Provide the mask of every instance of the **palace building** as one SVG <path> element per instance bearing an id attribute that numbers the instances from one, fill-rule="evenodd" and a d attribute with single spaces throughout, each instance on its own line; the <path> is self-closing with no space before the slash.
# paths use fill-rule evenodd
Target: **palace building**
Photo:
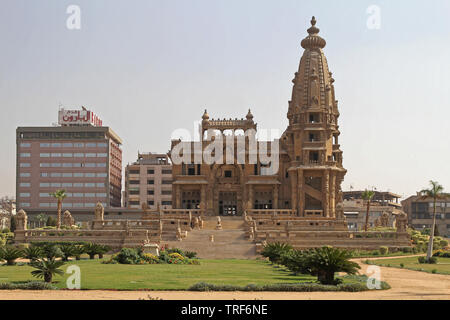
<path id="1" fill-rule="evenodd" d="M 327 42 L 320 37 L 314 16 L 307 36 L 300 44 L 305 49 L 293 81 L 292 96 L 287 113 L 289 125 L 279 139 L 268 146 L 269 154 L 277 154 L 278 169 L 275 173 L 268 170 L 269 163 L 263 161 L 259 154 L 255 163 L 248 161 L 252 155 L 248 142 L 245 146 L 245 163 L 238 163 L 236 155 L 229 156 L 227 152 L 228 145 L 224 149 L 225 160 L 221 163 L 194 162 L 195 154 L 189 160 L 178 163 L 172 159 L 173 167 L 173 209 L 201 209 L 207 215 L 243 215 L 244 211 L 255 210 L 287 210 L 299 217 L 312 218 L 343 219 L 341 184 L 346 172 L 342 164 L 342 153 L 338 140 L 340 134 L 338 124 L 339 112 L 334 90 L 334 80 L 330 71 L 323 50 Z M 250 109 L 244 119 L 210 119 L 206 109 L 202 117 L 200 142 L 190 142 L 192 149 L 199 146 L 204 153 L 216 140 L 216 136 L 211 137 L 211 132 L 229 133 L 222 140 L 232 139 L 235 147 L 243 136 L 236 133 L 244 131 L 246 142 L 253 137 L 257 127 Z M 179 144 L 182 140 L 172 140 L 172 151 Z M 247 134 L 250 129 L 253 133 Z"/>

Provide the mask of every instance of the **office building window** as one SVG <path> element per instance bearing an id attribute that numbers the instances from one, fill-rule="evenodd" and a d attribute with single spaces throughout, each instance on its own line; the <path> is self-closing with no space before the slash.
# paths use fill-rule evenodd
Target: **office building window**
<path id="1" fill-rule="evenodd" d="M 20 177 L 31 177 L 31 173 L 20 173 Z"/>
<path id="2" fill-rule="evenodd" d="M 20 147 L 26 148 L 31 147 L 31 144 L 29 143 L 22 143 L 21 142 Z"/>
<path id="3" fill-rule="evenodd" d="M 29 157 L 32 155 L 29 153 L 20 153 L 20 157 Z"/>
<path id="4" fill-rule="evenodd" d="M 31 167 L 31 164 L 29 163 L 20 163 L 20 165 L 18 166 L 23 167 Z"/>
<path id="5" fill-rule="evenodd" d="M 21 187 L 30 187 L 31 185 L 31 184 L 27 182 L 23 182 L 18 185 Z"/>

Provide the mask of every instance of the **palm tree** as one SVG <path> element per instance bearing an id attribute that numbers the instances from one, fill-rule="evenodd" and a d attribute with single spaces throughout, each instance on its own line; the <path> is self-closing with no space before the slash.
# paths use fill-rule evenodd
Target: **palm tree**
<path id="1" fill-rule="evenodd" d="M 435 235 L 436 217 L 436 204 L 437 200 L 445 198 L 443 191 L 444 189 L 442 185 L 435 181 L 430 180 L 430 184 L 431 188 L 429 189 L 424 189 L 420 192 L 421 194 L 421 199 L 433 198 L 433 219 L 431 228 L 430 233 L 431 231 L 430 239 L 428 245 L 427 255 L 426 260 L 429 261 L 432 256 L 434 236 Z"/>
<path id="2" fill-rule="evenodd" d="M 30 267 L 31 266 L 36 269 L 31 272 L 32 276 L 39 278 L 44 278 L 44 282 L 51 283 L 52 281 L 53 275 L 57 274 L 60 275 L 64 275 L 64 271 L 58 268 L 65 264 L 65 262 L 61 260 L 49 259 L 42 259 L 40 260 L 34 261 L 30 263 Z"/>
<path id="3" fill-rule="evenodd" d="M 317 276 L 320 283 L 329 285 L 338 283 L 334 278 L 335 272 L 344 272 L 348 274 L 356 274 L 360 268 L 358 264 L 349 260 L 353 257 L 350 251 L 329 247 L 323 247 L 308 250 L 303 252 L 304 256 L 300 261 L 300 262 L 305 270 L 309 269 L 311 274 Z"/>
<path id="4" fill-rule="evenodd" d="M 45 224 L 48 218 L 46 214 L 42 213 L 41 213 L 36 216 L 38 217 L 36 217 L 39 223 L 39 227 L 42 227 L 42 224 Z"/>
<path id="5" fill-rule="evenodd" d="M 29 247 L 24 249 L 23 248 L 22 257 L 30 260 L 30 262 L 35 261 L 42 257 L 43 256 L 43 252 L 41 248 L 37 246 L 33 246 L 33 245 Z"/>
<path id="6" fill-rule="evenodd" d="M 62 206 L 62 202 L 67 195 L 64 189 L 60 189 L 62 190 L 57 190 L 49 195 L 57 199 L 57 212 L 58 216 L 57 223 L 57 229 L 59 230 L 61 226 L 61 216 Z"/>
<path id="7" fill-rule="evenodd" d="M 365 225 L 364 229 L 367 233 L 368 230 L 369 216 L 370 207 L 372 198 L 374 197 L 375 193 L 374 191 L 366 189 L 362 194 L 362 198 L 367 201 L 366 217 L 365 221 Z"/>
<path id="8" fill-rule="evenodd" d="M 1 248 L 0 249 L 0 260 L 5 260 L 8 266 L 15 265 L 15 260 L 21 257 L 22 255 L 22 251 L 12 246 L 6 246 Z"/>

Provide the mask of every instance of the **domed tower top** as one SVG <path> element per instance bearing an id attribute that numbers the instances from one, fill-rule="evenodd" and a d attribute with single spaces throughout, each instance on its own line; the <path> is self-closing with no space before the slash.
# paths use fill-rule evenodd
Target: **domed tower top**
<path id="1" fill-rule="evenodd" d="M 206 109 L 205 109 L 204 113 L 202 117 L 203 120 L 209 120 L 209 116 Z"/>
<path id="2" fill-rule="evenodd" d="M 252 121 L 253 120 L 253 116 L 250 109 L 248 111 L 248 115 L 247 113 L 246 118 L 248 121 Z"/>
<path id="3" fill-rule="evenodd" d="M 317 21 L 313 15 L 311 22 L 311 26 L 307 31 L 309 35 L 304 39 L 302 40 L 301 45 L 304 49 L 316 49 L 318 48 L 323 49 L 326 45 L 326 41 L 317 34 L 321 31 L 316 26 Z"/>
<path id="4" fill-rule="evenodd" d="M 317 20 L 312 16 L 311 26 L 308 30 L 308 36 L 302 40 L 301 45 L 305 50 L 300 61 L 299 69 L 293 80 L 294 86 L 292 94 L 292 98 L 289 104 L 288 118 L 290 118 L 291 122 L 295 122 L 294 114 L 299 114 L 301 109 L 308 108 L 326 108 L 337 112 L 334 94 L 334 81 L 329 70 L 327 60 L 322 50 L 326 45 L 326 41 L 318 35 L 320 30 L 316 26 Z"/>

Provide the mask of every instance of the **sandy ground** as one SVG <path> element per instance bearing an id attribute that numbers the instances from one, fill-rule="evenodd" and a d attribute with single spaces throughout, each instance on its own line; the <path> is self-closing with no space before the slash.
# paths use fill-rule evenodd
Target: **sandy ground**
<path id="1" fill-rule="evenodd" d="M 381 267 L 381 280 L 388 282 L 393 287 L 389 290 L 373 290 L 355 293 L 341 292 L 313 292 L 309 293 L 297 292 L 197 292 L 175 291 L 117 291 L 95 290 L 84 291 L 72 290 L 44 291 L 16 290 L 0 290 L 0 300 L 12 300 L 19 299 L 32 300 L 36 299 L 49 300 L 107 300 L 130 299 L 134 300 L 141 299 L 186 300 L 253 300 L 257 299 L 262 300 L 376 300 L 429 299 L 450 300 L 450 276 L 393 268 Z M 361 266 L 361 272 L 366 273 L 368 266 L 361 263 L 362 259 L 355 259 Z M 373 274 L 369 271 L 368 275 Z"/>

